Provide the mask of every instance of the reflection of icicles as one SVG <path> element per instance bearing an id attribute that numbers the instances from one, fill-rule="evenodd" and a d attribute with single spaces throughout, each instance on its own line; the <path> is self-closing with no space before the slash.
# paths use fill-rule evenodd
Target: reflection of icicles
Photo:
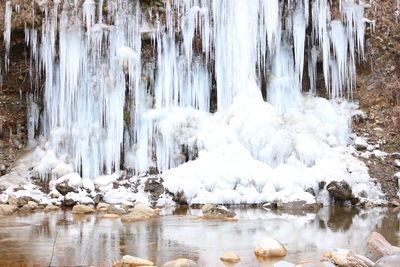
<path id="1" fill-rule="evenodd" d="M 11 30 L 12 10 L 12 5 L 11 1 L 7 1 L 6 4 L 5 10 L 4 25 L 4 33 L 3 31 L 5 50 L 5 70 L 7 71 L 9 63 L 9 54 L 10 48 L 11 34 Z"/>

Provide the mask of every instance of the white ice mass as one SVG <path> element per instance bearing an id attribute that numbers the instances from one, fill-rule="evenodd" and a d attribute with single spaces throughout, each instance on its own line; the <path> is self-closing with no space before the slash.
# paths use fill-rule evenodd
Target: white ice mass
<path id="1" fill-rule="evenodd" d="M 280 1 L 276 0 L 184 0 L 166 1 L 164 15 L 152 10 L 142 10 L 138 1 L 121 0 L 89 1 L 64 0 L 45 3 L 42 29 L 26 29 L 26 39 L 31 51 L 31 67 L 42 73 L 45 84 L 43 97 L 44 109 L 41 113 L 35 105 L 37 94 L 30 98 L 32 102 L 29 117 L 29 138 L 39 140 L 41 157 L 35 169 L 41 177 L 64 177 L 74 171 L 82 177 L 94 179 L 94 184 L 105 186 L 121 168 L 136 176 L 155 168 L 161 172 L 166 188 L 173 193 L 184 192 L 190 204 L 207 202 L 241 204 L 304 200 L 308 203 L 329 203 L 327 191 L 319 188 L 320 182 L 347 180 L 356 196 L 362 195 L 375 203 L 381 201 L 382 195 L 369 176 L 367 167 L 353 156 L 353 148 L 348 148 L 351 118 L 357 106 L 341 98 L 351 96 L 356 80 L 356 61 L 363 58 L 365 25 L 363 15 L 364 5 L 354 0 L 341 0 L 340 18 L 331 19 L 331 9 L 329 0 Z M 316 96 L 318 72 L 323 72 L 328 99 Z M 150 34 L 149 44 L 154 54 L 153 60 L 144 59 L 142 37 Z M 130 192 L 109 191 L 106 195 L 110 202 Z M 8 41 L 10 34 L 8 26 L 3 37 Z M 316 197 L 305 190 L 314 189 Z M 33 85 L 42 77 L 34 76 Z M 39 137 L 33 134 L 40 127 Z M 304 86 L 307 75 L 309 87 Z"/>

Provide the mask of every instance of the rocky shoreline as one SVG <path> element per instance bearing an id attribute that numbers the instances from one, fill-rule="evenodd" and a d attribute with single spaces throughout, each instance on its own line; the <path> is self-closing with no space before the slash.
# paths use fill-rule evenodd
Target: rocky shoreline
<path id="1" fill-rule="evenodd" d="M 380 234 L 376 232 L 371 232 L 366 241 L 366 254 L 362 255 L 346 249 L 333 248 L 325 254 L 319 256 L 318 262 L 305 260 L 295 263 L 287 262 L 284 257 L 290 255 L 291 251 L 284 246 L 281 242 L 269 236 L 260 238 L 253 250 L 254 256 L 254 265 L 257 262 L 269 262 L 268 266 L 281 267 L 308 266 L 322 266 L 329 267 L 333 266 L 350 267 L 392 267 L 399 266 L 400 262 L 400 248 L 392 245 Z M 104 203 L 99 203 L 96 207 L 93 205 L 75 205 L 71 211 L 74 216 L 89 216 L 96 214 L 100 219 L 109 220 L 121 220 L 121 222 L 127 224 L 142 221 L 149 221 L 158 218 L 162 219 L 163 215 L 160 215 L 160 209 L 154 209 L 147 205 L 142 203 L 138 203 L 132 207 L 124 205 L 112 205 Z M 220 205 L 208 204 L 202 206 L 200 216 L 194 219 L 214 220 L 223 223 L 227 223 L 236 221 L 235 214 L 232 210 Z M 123 258 L 113 263 L 112 267 L 156 266 L 154 262 L 137 256 L 125 255 Z M 194 260 L 189 258 L 179 258 L 175 260 L 167 262 L 160 266 L 167 267 L 202 266 Z M 221 255 L 220 260 L 226 265 L 233 266 L 241 261 L 240 255 L 234 252 L 228 252 Z M 45 208 L 41 207 L 34 203 L 30 202 L 24 206 L 25 213 L 28 206 L 32 212 L 57 212 L 60 208 L 53 205 L 49 205 Z M 13 214 L 17 210 L 16 206 L 2 204 L 0 207 L 0 213 L 5 214 L 8 209 L 9 215 Z M 22 212 L 20 208 L 18 213 Z"/>
<path id="2" fill-rule="evenodd" d="M 320 266 L 329 267 L 333 266 L 346 267 L 394 267 L 400 265 L 400 248 L 393 246 L 379 233 L 373 232 L 368 236 L 367 245 L 368 250 L 366 256 L 361 255 L 345 249 L 333 249 L 328 253 L 321 256 L 320 265 L 312 265 L 312 261 L 302 261 L 297 264 L 295 264 L 282 260 L 289 252 L 279 241 L 269 237 L 265 237 L 259 241 L 254 249 L 254 253 L 257 259 L 270 262 L 271 266 L 278 267 L 314 266 Z M 154 263 L 148 260 L 128 255 L 125 255 L 122 259 L 114 263 L 112 267 L 154 266 Z M 162 267 L 194 267 L 199 266 L 195 261 L 185 258 L 181 258 L 176 260 L 165 263 Z M 233 266 L 240 261 L 240 256 L 233 252 L 227 252 L 219 258 L 226 266 Z"/>

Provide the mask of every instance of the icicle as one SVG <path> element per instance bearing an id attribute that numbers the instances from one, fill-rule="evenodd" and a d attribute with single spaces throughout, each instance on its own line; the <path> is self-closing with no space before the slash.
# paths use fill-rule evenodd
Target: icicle
<path id="1" fill-rule="evenodd" d="M 317 70 L 317 63 L 319 51 L 317 47 L 315 46 L 311 46 L 311 44 L 309 44 L 308 57 L 308 74 L 310 82 L 310 91 L 314 96 L 316 93 L 316 88 Z"/>
<path id="2" fill-rule="evenodd" d="M 329 85 L 330 77 L 329 71 L 330 49 L 330 42 L 327 23 L 330 21 L 330 12 L 329 5 L 327 0 L 314 0 L 312 6 L 313 28 L 314 33 L 318 41 L 319 46 L 322 48 L 323 60 L 323 69 L 325 84 L 328 93 L 330 89 L 330 83 Z"/>
<path id="3" fill-rule="evenodd" d="M 11 42 L 11 34 L 12 10 L 12 5 L 11 1 L 7 1 L 6 3 L 4 19 L 4 33 L 3 31 L 5 50 L 5 71 L 7 72 L 9 64 L 10 40 Z"/>
<path id="4" fill-rule="evenodd" d="M 296 75 L 297 75 L 301 85 L 302 82 L 304 63 L 304 53 L 305 37 L 306 23 L 304 15 L 304 10 L 302 6 L 300 6 L 295 12 L 293 16 L 293 31 L 294 47 L 295 63 L 295 67 Z"/>

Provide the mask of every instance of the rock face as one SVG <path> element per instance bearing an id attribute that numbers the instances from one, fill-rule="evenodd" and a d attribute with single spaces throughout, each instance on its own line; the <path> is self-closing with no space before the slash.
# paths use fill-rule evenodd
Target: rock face
<path id="1" fill-rule="evenodd" d="M 124 222 L 133 222 L 146 220 L 157 217 L 158 215 L 156 211 L 150 207 L 142 203 L 137 203 L 139 204 L 136 204 L 132 211 L 126 215 L 122 217 L 121 216 L 121 221 Z"/>
<path id="2" fill-rule="evenodd" d="M 146 266 L 154 266 L 154 263 L 148 260 L 140 258 L 127 255 L 125 255 L 122 259 L 118 261 L 113 263 L 112 267 L 127 267 Z"/>
<path id="3" fill-rule="evenodd" d="M 327 189 L 329 193 L 329 194 L 334 200 L 338 202 L 342 202 L 348 200 L 353 200 L 354 198 L 351 187 L 350 186 L 346 181 L 342 181 L 338 182 L 337 181 L 333 181 L 327 185 Z"/>
<path id="4" fill-rule="evenodd" d="M 72 213 L 77 214 L 87 214 L 94 213 L 95 211 L 94 207 L 90 206 L 82 205 L 77 205 L 73 207 L 72 212 Z"/>
<path id="5" fill-rule="evenodd" d="M 225 206 L 212 204 L 204 204 L 202 208 L 203 216 L 204 218 L 215 219 L 232 218 L 236 216 L 236 214 L 232 211 L 228 210 Z"/>
<path id="6" fill-rule="evenodd" d="M 258 244 L 255 249 L 255 255 L 259 257 L 281 257 L 286 256 L 287 252 L 286 248 L 278 241 L 274 239 L 269 237 L 264 237 Z"/>
<path id="7" fill-rule="evenodd" d="M 193 261 L 188 259 L 181 258 L 179 259 L 165 263 L 163 266 L 164 267 L 196 267 L 198 266 L 196 262 Z"/>
<path id="8" fill-rule="evenodd" d="M 372 267 L 376 264 L 367 258 L 361 255 L 355 254 L 347 250 L 338 249 L 331 251 L 331 262 L 340 267 Z"/>
<path id="9" fill-rule="evenodd" d="M 221 256 L 220 260 L 224 262 L 233 263 L 238 263 L 240 261 L 240 257 L 236 254 L 231 252 L 227 252 L 229 253 L 226 253 L 222 256 Z"/>
<path id="10" fill-rule="evenodd" d="M 17 207 L 12 205 L 2 204 L 0 206 L 0 215 L 3 216 L 8 216 L 13 214 L 17 209 Z"/>
<path id="11" fill-rule="evenodd" d="M 400 265 L 400 255 L 389 255 L 391 256 L 386 256 L 381 258 L 376 262 L 375 267 L 399 267 Z"/>
<path id="12" fill-rule="evenodd" d="M 386 256 L 391 255 L 394 253 L 394 248 L 380 233 L 374 232 L 368 236 L 367 241 L 367 257 L 372 260 L 376 261 L 382 257 Z"/>

